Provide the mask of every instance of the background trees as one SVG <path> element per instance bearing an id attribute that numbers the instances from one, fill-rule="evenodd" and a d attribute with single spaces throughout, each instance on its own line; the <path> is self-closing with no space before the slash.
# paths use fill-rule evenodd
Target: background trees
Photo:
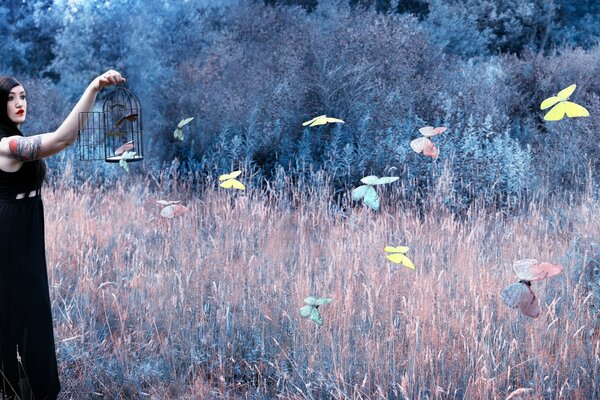
<path id="1" fill-rule="evenodd" d="M 66 114 L 86 83 L 105 68 L 118 68 L 128 77 L 128 87 L 138 94 L 145 109 L 144 122 L 148 153 L 145 169 L 154 172 L 178 158 L 180 172 L 205 173 L 244 166 L 257 172 L 255 179 L 271 178 L 280 170 L 296 173 L 324 169 L 338 189 L 354 185 L 361 176 L 394 170 L 412 183 L 406 193 L 428 191 L 442 173 L 452 173 L 452 191 L 463 205 L 482 193 L 494 202 L 508 196 L 521 196 L 544 185 L 563 190 L 577 190 L 574 177 L 598 170 L 598 88 L 600 9 L 594 2 L 490 0 L 304 1 L 235 2 L 139 0 L 105 1 L 17 0 L 0 4 L 0 16 L 10 23 L 0 26 L 2 53 L 1 70 L 19 77 L 30 89 L 35 111 L 24 130 L 37 131 L 52 129 Z M 573 82 L 578 84 L 574 97 L 592 112 L 591 118 L 545 123 L 539 108 L 540 101 Z M 445 124 L 450 130 L 440 138 L 441 156 L 435 164 L 412 152 L 408 145 L 420 126 Z M 321 113 L 346 119 L 346 125 L 304 129 L 301 122 Z M 179 119 L 195 116 L 184 142 L 175 141 L 171 134 Z M 63 161 L 55 159 L 52 166 L 59 169 Z M 81 169 L 97 167 L 82 163 Z"/>

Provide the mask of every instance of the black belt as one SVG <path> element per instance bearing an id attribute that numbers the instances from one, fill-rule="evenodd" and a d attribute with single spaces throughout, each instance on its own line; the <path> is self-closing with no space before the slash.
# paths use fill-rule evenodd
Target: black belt
<path id="1" fill-rule="evenodd" d="M 17 200 L 21 199 L 34 197 L 42 195 L 41 194 L 41 190 L 39 189 L 35 190 L 33 190 L 29 192 L 20 193 L 16 195 L 15 199 Z"/>

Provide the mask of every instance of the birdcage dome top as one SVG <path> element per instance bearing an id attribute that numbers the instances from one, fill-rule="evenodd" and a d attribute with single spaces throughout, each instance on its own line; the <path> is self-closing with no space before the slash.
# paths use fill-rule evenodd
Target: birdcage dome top
<path id="1" fill-rule="evenodd" d="M 115 107 L 121 108 L 124 110 L 136 110 L 140 108 L 140 103 L 138 98 L 133 92 L 122 86 L 118 86 L 112 92 L 108 94 L 103 104 L 103 111 L 106 112 L 113 111 Z"/>

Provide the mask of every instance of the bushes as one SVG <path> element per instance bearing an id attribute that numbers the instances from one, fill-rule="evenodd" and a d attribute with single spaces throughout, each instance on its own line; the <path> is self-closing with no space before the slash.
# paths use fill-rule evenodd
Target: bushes
<path id="1" fill-rule="evenodd" d="M 339 190 L 350 188 L 365 174 L 385 175 L 392 168 L 409 182 L 407 196 L 427 191 L 430 184 L 440 177 L 443 164 L 452 170 L 455 193 L 468 203 L 473 194 L 484 193 L 498 199 L 532 189 L 549 180 L 562 189 L 572 189 L 588 162 L 598 170 L 597 125 L 594 118 L 547 123 L 539 106 L 542 100 L 575 81 L 579 86 L 573 97 L 592 112 L 598 107 L 598 47 L 587 50 L 561 48 L 546 56 L 540 51 L 554 49 L 556 29 L 570 23 L 572 10 L 534 0 L 515 2 L 433 0 L 409 3 L 399 2 L 284 2 L 297 6 L 267 5 L 257 2 L 211 7 L 198 0 L 181 4 L 156 1 L 123 0 L 118 6 L 107 2 L 88 2 L 76 7 L 56 2 L 53 12 L 66 16 L 53 39 L 53 60 L 44 73 L 60 75 L 59 87 L 46 80 L 39 90 L 53 96 L 67 92 L 75 101 L 88 81 L 105 68 L 120 68 L 144 105 L 144 124 L 148 153 L 146 167 L 154 172 L 178 158 L 180 167 L 198 169 L 195 174 L 206 174 L 243 165 L 258 172 L 257 177 L 271 179 L 280 169 L 297 174 L 324 169 Z M 423 125 L 448 125 L 449 131 L 438 139 L 443 153 L 435 167 L 430 160 L 413 153 L 408 145 Z M 320 114 L 343 118 L 347 124 L 304 129 L 301 122 Z M 179 119 L 195 116 L 182 143 L 172 138 L 172 132 Z M 53 102 L 54 119 L 65 116 L 71 99 Z M 15 41 L 12 53 L 21 57 L 28 45 Z M 416 12 L 420 20 L 411 15 L 386 12 L 393 9 Z M 550 39 L 545 23 L 554 20 Z"/>

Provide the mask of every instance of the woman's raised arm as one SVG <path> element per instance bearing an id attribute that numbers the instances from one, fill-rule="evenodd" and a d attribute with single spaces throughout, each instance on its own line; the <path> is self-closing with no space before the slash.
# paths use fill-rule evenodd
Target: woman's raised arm
<path id="1" fill-rule="evenodd" d="M 91 82 L 76 105 L 56 131 L 27 137 L 19 136 L 10 136 L 0 140 L 0 169 L 8 171 L 19 169 L 22 162 L 45 158 L 61 151 L 76 141 L 79 128 L 79 113 L 91 111 L 97 95 L 102 89 L 126 81 L 118 71 L 110 70 L 96 78 Z"/>

